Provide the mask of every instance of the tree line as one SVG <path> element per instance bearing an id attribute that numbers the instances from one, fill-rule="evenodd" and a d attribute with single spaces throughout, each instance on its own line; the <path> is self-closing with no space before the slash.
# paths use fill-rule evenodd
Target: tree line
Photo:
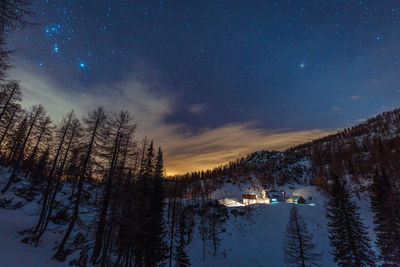
<path id="1" fill-rule="evenodd" d="M 59 123 L 54 123 L 42 105 L 34 105 L 28 110 L 21 108 L 22 94 L 18 82 L 6 80 L 7 71 L 10 67 L 9 56 L 12 51 L 6 49 L 6 33 L 30 24 L 27 19 L 32 13 L 29 0 L 3 0 L 0 6 L 0 164 L 9 169 L 9 175 L 0 189 L 3 196 L 0 205 L 4 207 L 18 208 L 30 201 L 39 200 L 40 210 L 34 225 L 24 233 L 22 241 L 33 246 L 40 246 L 42 238 L 52 224 L 63 225 L 62 236 L 55 249 L 54 258 L 63 262 L 71 253 L 79 251 L 79 256 L 69 263 L 83 267 L 89 262 L 103 266 L 152 266 L 163 265 L 190 266 L 190 260 L 187 251 L 197 227 L 202 242 L 201 253 L 204 261 L 208 254 L 215 256 L 220 252 L 220 234 L 224 231 L 224 224 L 229 215 L 226 209 L 219 203 L 211 200 L 210 193 L 227 181 L 239 182 L 255 173 L 265 185 L 271 184 L 278 172 L 281 184 L 291 180 L 302 183 L 296 177 L 302 176 L 302 170 L 294 168 L 296 173 L 282 172 L 283 166 L 292 164 L 302 157 L 310 157 L 312 161 L 312 172 L 315 177 L 330 177 L 334 185 L 328 186 L 326 179 L 318 179 L 330 196 L 327 211 L 329 237 L 335 262 L 341 266 L 372 266 L 378 262 L 386 266 L 400 266 L 400 196 L 396 178 L 400 172 L 397 162 L 400 140 L 389 126 L 398 123 L 400 111 L 396 110 L 382 114 L 359 125 L 332 135 L 287 150 L 283 158 L 274 152 L 257 152 L 212 170 L 191 173 L 164 179 L 162 149 L 155 150 L 153 141 L 146 139 L 138 140 L 135 136 L 136 127 L 127 111 L 106 112 L 102 107 L 91 111 L 81 121 L 72 110 Z M 315 251 L 315 245 L 305 223 L 297 209 L 292 208 L 286 234 L 285 261 L 296 266 L 307 266 L 318 265 L 321 254 Z M 376 256 L 371 249 L 366 227 L 360 218 L 359 207 L 352 198 L 353 194 L 342 177 L 348 174 L 356 184 L 362 184 L 359 177 L 372 177 L 373 182 L 368 188 L 374 213 L 374 230 L 377 237 L 376 244 L 379 251 Z M 11 192 L 27 202 L 11 204 L 13 199 L 6 199 Z M 381 133 L 380 138 L 372 137 L 370 133 Z M 259 157 L 270 159 L 260 164 Z"/>
<path id="2" fill-rule="evenodd" d="M 137 266 L 153 266 L 164 258 L 164 223 L 163 218 L 164 198 L 162 181 L 164 177 L 162 151 L 160 147 L 155 154 L 152 140 L 142 139 L 140 147 L 134 135 L 136 126 L 132 123 L 128 111 L 122 111 L 115 113 L 99 108 L 92 111 L 80 121 L 72 110 L 59 123 L 53 124 L 42 105 L 34 105 L 28 111 L 21 108 L 21 90 L 17 82 L 2 82 L 0 105 L 0 160 L 2 165 L 9 168 L 9 175 L 0 191 L 4 196 L 11 190 L 28 200 L 33 200 L 37 194 L 40 198 L 40 214 L 37 221 L 23 241 L 37 247 L 43 235 L 48 229 L 50 221 L 57 215 L 57 202 L 66 185 L 69 185 L 71 206 L 67 211 L 67 225 L 63 237 L 58 246 L 54 257 L 63 261 L 70 252 L 66 245 L 75 231 L 81 209 L 84 204 L 84 191 L 88 184 L 95 186 L 98 196 L 94 203 L 99 208 L 97 218 L 92 221 L 95 231 L 90 262 L 106 265 L 116 257 L 120 263 L 130 267 L 134 261 Z"/>
<path id="3" fill-rule="evenodd" d="M 379 251 L 374 251 L 371 247 L 371 242 L 367 228 L 360 216 L 360 207 L 353 198 L 354 195 L 344 179 L 332 174 L 331 179 L 332 184 L 328 190 L 328 202 L 326 216 L 328 220 L 327 227 L 331 249 L 330 253 L 333 255 L 335 263 L 341 266 L 400 266 L 400 260 L 400 217 L 400 190 L 393 180 L 388 177 L 384 170 L 376 170 L 372 183 L 369 188 L 370 205 L 374 215 L 374 231 L 376 235 L 376 247 Z M 309 231 L 297 208 L 293 207 L 291 211 L 286 233 L 284 250 L 285 262 L 292 266 L 322 266 L 320 262 L 321 254 L 316 251 L 312 235 Z"/>
<path id="4" fill-rule="evenodd" d="M 206 256 L 208 245 L 212 244 L 212 255 L 217 256 L 220 240 L 218 236 L 228 215 L 226 209 L 217 202 L 213 202 L 203 193 L 193 200 L 188 201 L 186 190 L 182 183 L 175 183 L 164 179 L 162 148 L 155 149 L 153 141 L 146 138 L 139 140 L 135 135 L 136 126 L 127 111 L 109 112 L 100 107 L 90 112 L 80 120 L 73 110 L 66 114 L 61 121 L 54 123 L 42 105 L 35 105 L 26 110 L 21 106 L 22 92 L 18 82 L 7 80 L 7 71 L 10 67 L 9 58 L 10 51 L 6 49 L 6 34 L 30 24 L 29 19 L 33 14 L 30 0 L 4 0 L 0 6 L 0 165 L 8 169 L 7 176 L 0 189 L 1 195 L 0 206 L 4 208 L 19 208 L 34 200 L 40 202 L 40 209 L 35 223 L 23 233 L 22 242 L 39 247 L 44 236 L 55 225 L 62 225 L 61 236 L 56 245 L 54 258 L 62 262 L 71 254 L 79 251 L 79 256 L 71 261 L 71 265 L 84 266 L 89 262 L 103 266 L 156 266 L 161 265 L 190 266 L 190 261 L 186 251 L 197 225 L 202 235 L 203 249 L 203 260 Z M 13 203 L 14 196 L 24 200 Z"/>
<path id="5" fill-rule="evenodd" d="M 0 164 L 8 169 L 8 175 L 0 189 L 4 199 L 13 193 L 27 202 L 39 200 L 40 208 L 36 223 L 24 233 L 23 242 L 35 246 L 39 246 L 42 238 L 52 224 L 62 224 L 64 231 L 53 258 L 62 261 L 78 249 L 81 253 L 75 263 L 83 266 L 89 262 L 106 266 L 156 266 L 162 263 L 179 266 L 188 266 L 190 262 L 186 250 L 191 241 L 197 225 L 201 237 L 203 260 L 210 253 L 215 256 L 219 251 L 220 240 L 219 236 L 224 228 L 224 223 L 228 217 L 227 210 L 219 203 L 211 200 L 207 183 L 200 185 L 199 193 L 196 197 L 188 196 L 186 187 L 183 182 L 165 178 L 163 167 L 163 156 L 161 148 L 155 151 L 153 142 L 145 138 L 139 141 L 135 136 L 136 125 L 132 123 L 130 114 L 126 111 L 114 112 L 107 112 L 101 107 L 90 112 L 80 120 L 73 110 L 66 114 L 59 123 L 54 123 L 42 105 L 34 105 L 28 111 L 21 108 L 21 88 L 16 81 L 5 81 L 0 86 L 1 93 L 0 106 Z M 82 215 L 82 210 L 86 210 L 91 216 Z"/>

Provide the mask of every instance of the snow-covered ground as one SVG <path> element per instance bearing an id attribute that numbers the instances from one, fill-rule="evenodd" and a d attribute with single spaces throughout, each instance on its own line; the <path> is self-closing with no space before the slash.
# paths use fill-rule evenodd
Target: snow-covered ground
<path id="1" fill-rule="evenodd" d="M 52 260 L 51 258 L 54 253 L 53 250 L 57 236 L 51 232 L 47 231 L 43 236 L 42 241 L 38 247 L 30 246 L 20 241 L 24 236 L 19 233 L 33 226 L 37 222 L 38 204 L 34 201 L 33 201 L 18 209 L 8 209 L 0 208 L 0 266 L 9 267 L 14 267 L 27 266 L 31 267 L 54 266 L 69 266 L 67 262 L 62 263 Z M 0 194 L 0 198 L 8 199 L 13 198 L 13 203 L 20 202 L 25 203 L 24 199 L 16 197 L 13 193 L 9 192 L 5 194 Z M 0 180 L 0 187 L 2 187 L 7 177 L 8 173 L 1 169 Z"/>
<path id="2" fill-rule="evenodd" d="M 189 252 L 192 266 L 285 266 L 283 255 L 284 236 L 289 218 L 290 210 L 294 204 L 282 202 L 277 204 L 257 204 L 245 206 L 240 202 L 241 194 L 250 192 L 254 189 L 248 184 L 237 185 L 228 183 L 213 194 L 214 199 L 219 199 L 220 203 L 228 206 L 230 217 L 225 226 L 227 232 L 221 233 L 221 245 L 217 258 L 210 255 L 213 250 L 209 249 L 205 260 L 203 262 L 201 242 L 199 235 L 192 243 Z M 327 198 L 314 186 L 294 185 L 294 190 L 287 186 L 278 188 L 285 190 L 288 196 L 298 195 L 306 199 L 306 205 L 297 205 L 301 215 L 307 224 L 308 230 L 312 233 L 318 252 L 322 252 L 322 266 L 336 266 L 330 253 L 330 248 L 327 230 L 326 209 Z M 373 215 L 369 206 L 368 198 L 364 194 L 357 201 L 361 208 L 361 215 L 369 229 L 371 238 L 374 242 L 372 219 Z M 244 215 L 234 215 L 232 211 L 246 209 L 250 209 L 250 216 Z"/>
<path id="3" fill-rule="evenodd" d="M 216 258 L 212 254 L 211 244 L 207 244 L 207 251 L 205 260 L 203 260 L 201 239 L 198 224 L 194 230 L 193 240 L 187 248 L 192 266 L 216 266 L 220 267 L 229 266 L 286 266 L 283 262 L 283 254 L 284 234 L 289 218 L 289 212 L 293 204 L 283 202 L 276 204 L 259 204 L 244 206 L 241 202 L 241 194 L 246 193 L 260 193 L 261 186 L 254 182 L 246 183 L 226 183 L 212 194 L 214 199 L 227 206 L 229 217 L 224 226 L 225 231 L 220 234 L 221 243 Z M 8 209 L 0 208 L 0 266 L 28 266 L 32 267 L 41 266 L 69 266 L 70 257 L 63 263 L 51 260 L 57 242 L 61 239 L 65 226 L 51 225 L 37 248 L 28 245 L 20 241 L 24 236 L 20 232 L 32 227 L 37 219 L 39 206 L 37 201 L 33 201 L 18 209 Z M 326 209 L 325 204 L 327 200 L 325 196 L 313 186 L 294 184 L 278 188 L 285 190 L 288 196 L 299 195 L 306 199 L 308 205 L 297 205 L 302 216 L 307 223 L 308 229 L 313 235 L 318 251 L 323 253 L 322 260 L 323 266 L 335 266 L 333 259 L 329 252 L 330 248 L 326 227 L 327 223 L 325 215 Z M 369 202 L 366 195 L 361 195 L 357 201 L 361 207 L 361 215 L 369 229 L 373 242 L 374 238 L 372 227 L 373 215 L 369 207 Z M 14 197 L 13 204 L 23 200 L 11 193 L 0 195 L 0 199 Z M 7 172 L 0 179 L 0 187 L 4 184 Z M 82 213 L 89 211 L 82 208 Z M 82 218 L 90 215 L 81 214 Z M 244 211 L 244 215 L 237 214 Z"/>
<path id="4" fill-rule="evenodd" d="M 55 236 L 49 232 L 44 235 L 41 244 L 36 248 L 20 242 L 23 237 L 18 233 L 34 225 L 36 216 L 32 216 L 29 212 L 29 207 L 25 207 L 21 209 L 13 210 L 0 209 L 0 266 L 8 267 L 31 266 L 29 267 L 54 266 L 68 266 L 67 262 L 61 263 L 51 259 L 52 254 L 54 253 L 52 249 L 54 247 L 56 236 Z"/>

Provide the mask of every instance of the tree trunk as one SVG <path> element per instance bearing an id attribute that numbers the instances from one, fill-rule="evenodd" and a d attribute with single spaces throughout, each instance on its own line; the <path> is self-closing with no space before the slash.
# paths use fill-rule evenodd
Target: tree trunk
<path id="1" fill-rule="evenodd" d="M 13 164 L 13 169 L 6 185 L 2 190 L 1 192 L 4 194 L 9 188 L 13 182 L 15 178 L 17 170 L 19 169 L 21 162 L 23 158 L 24 152 L 25 147 L 27 142 L 38 116 L 40 112 L 40 109 L 38 109 L 35 114 L 33 118 L 27 134 L 24 141 L 19 153 L 17 161 Z"/>
<path id="2" fill-rule="evenodd" d="M 103 241 L 104 231 L 106 225 L 108 208 L 110 200 L 114 177 L 115 170 L 118 157 L 118 152 L 120 145 L 120 133 L 123 121 L 121 121 L 118 127 L 115 139 L 114 144 L 111 163 L 103 200 L 102 207 L 99 219 L 98 227 L 97 228 L 95 242 L 93 250 L 92 258 L 91 259 L 93 263 L 97 263 L 99 257 L 102 250 L 103 245 Z"/>
<path id="3" fill-rule="evenodd" d="M 172 212 L 171 225 L 170 244 L 169 267 L 171 267 L 172 266 L 173 250 L 174 231 L 175 221 L 175 212 L 176 202 L 176 198 L 174 195 L 173 204 Z"/>
<path id="4" fill-rule="evenodd" d="M 73 229 L 75 223 L 78 217 L 79 211 L 79 207 L 81 194 L 83 187 L 84 174 L 82 172 L 82 174 L 79 179 L 78 188 L 78 190 L 74 207 L 73 214 L 70 220 L 70 222 L 67 229 L 65 234 L 61 242 L 58 247 L 57 251 L 54 257 L 58 260 L 60 261 L 64 261 L 66 256 L 64 253 L 64 248 L 66 244 Z"/>
<path id="5" fill-rule="evenodd" d="M 0 140 L 0 149 L 1 151 L 2 144 L 4 140 L 7 135 L 9 129 L 16 114 L 18 109 L 16 108 L 15 108 L 9 120 Z"/>
<path id="6" fill-rule="evenodd" d="M 87 151 L 85 159 L 83 163 L 78 185 L 78 190 L 77 194 L 74 208 L 73 215 L 71 219 L 67 230 L 61 243 L 60 244 L 54 257 L 59 260 L 61 261 L 65 260 L 65 255 L 63 255 L 64 246 L 65 246 L 68 239 L 73 229 L 74 225 L 79 213 L 79 207 L 81 194 L 83 187 L 83 183 L 92 151 L 93 146 L 97 131 L 100 121 L 100 115 L 99 115 L 96 120 L 89 145 L 88 151 Z"/>
<path id="7" fill-rule="evenodd" d="M 45 191 L 43 195 L 42 205 L 41 209 L 41 213 L 37 224 L 33 233 L 34 235 L 39 229 L 44 221 L 44 217 L 46 213 L 47 208 L 48 198 L 51 192 L 51 186 L 53 177 L 57 164 L 60 153 L 70 124 L 72 117 L 72 112 L 71 114 L 66 125 L 56 153 L 55 157 L 53 161 L 52 167 L 47 180 L 47 183 Z"/>
<path id="8" fill-rule="evenodd" d="M 1 121 L 4 115 L 6 110 L 7 110 L 9 103 L 10 105 L 11 100 L 14 95 L 17 88 L 17 86 L 15 83 L 14 86 L 6 102 L 4 107 L 3 108 L 2 112 L 0 114 L 0 121 Z"/>
<path id="9" fill-rule="evenodd" d="M 40 238 L 46 230 L 50 219 L 52 214 L 53 206 L 57 193 L 59 190 L 59 186 L 61 182 L 62 175 L 66 160 L 68 156 L 72 142 L 73 139 L 75 134 L 76 129 L 76 125 L 72 130 L 71 136 L 69 140 L 68 144 L 59 172 L 58 172 L 56 184 L 53 190 L 52 196 L 48 205 L 47 206 L 47 216 L 45 217 L 45 221 L 41 230 L 36 238 L 35 247 L 38 245 Z"/>

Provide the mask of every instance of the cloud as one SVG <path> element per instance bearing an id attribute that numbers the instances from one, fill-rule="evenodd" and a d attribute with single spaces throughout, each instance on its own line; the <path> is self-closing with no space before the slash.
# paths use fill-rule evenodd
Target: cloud
<path id="1" fill-rule="evenodd" d="M 199 134 L 193 135 L 173 136 L 172 139 L 177 139 L 175 143 L 171 140 L 170 144 L 166 147 L 166 155 L 168 155 L 168 174 L 182 173 L 191 171 L 208 169 L 231 161 L 250 153 L 263 149 L 274 150 L 283 150 L 291 146 L 303 143 L 326 135 L 333 132 L 322 130 L 294 131 L 286 130 L 266 130 L 254 127 L 256 123 L 236 123 L 226 125 L 213 129 L 205 129 Z"/>
<path id="2" fill-rule="evenodd" d="M 148 86 L 134 76 L 127 78 L 123 81 L 114 85 L 94 85 L 93 88 L 80 88 L 73 90 L 67 86 L 74 83 L 67 81 L 60 82 L 47 75 L 42 69 L 32 65 L 27 65 L 23 68 L 15 69 L 9 74 L 11 79 L 19 80 L 23 91 L 23 105 L 26 107 L 31 105 L 40 103 L 44 105 L 53 118 L 59 119 L 73 108 L 79 115 L 84 115 L 89 111 L 101 105 L 108 110 L 115 110 L 126 109 L 133 115 L 134 119 L 140 126 L 144 130 L 151 130 L 173 111 L 173 99 L 163 96 L 162 90 L 150 90 Z M 157 82 L 155 79 L 152 83 L 152 88 L 157 87 Z"/>
<path id="3" fill-rule="evenodd" d="M 92 88 L 79 88 L 73 91 L 67 86 L 73 82 L 66 80 L 61 82 L 51 77 L 40 68 L 33 65 L 25 65 L 24 68 L 14 69 L 10 74 L 11 79 L 21 80 L 21 85 L 24 97 L 23 106 L 28 106 L 39 103 L 43 104 L 54 119 L 59 120 L 67 112 L 73 108 L 79 115 L 84 115 L 89 111 L 99 106 L 112 110 L 127 109 L 133 116 L 134 120 L 138 125 L 137 135 L 141 137 L 148 136 L 153 139 L 157 145 L 161 145 L 164 151 L 167 174 L 174 174 L 205 169 L 214 167 L 261 149 L 281 150 L 325 135 L 331 132 L 323 130 L 295 131 L 287 130 L 266 130 L 257 127 L 255 122 L 233 123 L 210 129 L 203 129 L 194 133 L 182 124 L 172 124 L 166 123 L 166 118 L 174 112 L 174 98 L 169 94 L 163 93 L 162 87 L 155 78 L 144 82 L 133 75 L 112 86 L 102 85 L 97 85 Z M 200 104 L 194 104 L 189 109 L 192 113 L 199 114 L 204 110 L 205 106 Z"/>
<path id="4" fill-rule="evenodd" d="M 190 106 L 189 109 L 190 112 L 197 115 L 201 114 L 205 110 L 206 106 L 202 104 L 194 104 Z"/>

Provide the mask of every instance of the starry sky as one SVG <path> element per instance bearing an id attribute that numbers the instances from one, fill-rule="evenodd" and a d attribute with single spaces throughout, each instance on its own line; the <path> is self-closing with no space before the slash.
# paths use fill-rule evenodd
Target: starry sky
<path id="1" fill-rule="evenodd" d="M 10 45 L 16 52 L 14 56 L 15 69 L 10 73 L 11 78 L 20 80 L 25 93 L 26 104 L 43 103 L 56 119 L 71 108 L 84 112 L 98 104 L 110 109 L 130 109 L 139 125 L 139 135 L 151 136 L 166 149 L 167 170 L 172 173 L 208 168 L 262 148 L 281 149 L 357 123 L 378 113 L 399 107 L 400 91 L 400 1 L 356 1 L 346 0 L 328 1 L 284 0 L 276 1 L 256 0 L 240 1 L 220 0 L 94 1 L 36 0 L 34 6 L 36 24 L 9 35 Z"/>

